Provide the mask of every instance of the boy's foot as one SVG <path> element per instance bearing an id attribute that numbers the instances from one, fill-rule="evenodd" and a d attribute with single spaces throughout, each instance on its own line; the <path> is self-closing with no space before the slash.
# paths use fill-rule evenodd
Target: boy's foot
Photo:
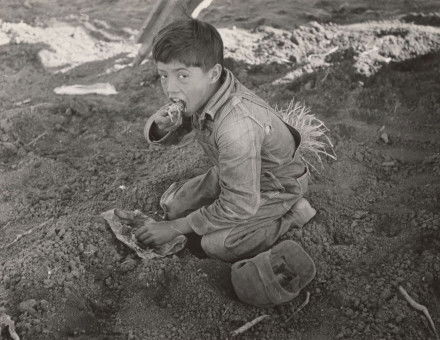
<path id="1" fill-rule="evenodd" d="M 292 215 L 293 223 L 292 223 L 295 227 L 299 227 L 300 228 L 310 221 L 316 214 L 316 211 L 305 198 L 300 198 L 293 206 L 290 211 Z"/>

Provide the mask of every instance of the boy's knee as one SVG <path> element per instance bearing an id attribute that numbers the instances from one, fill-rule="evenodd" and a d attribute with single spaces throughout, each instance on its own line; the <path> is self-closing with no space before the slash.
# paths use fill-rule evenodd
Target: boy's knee
<path id="1" fill-rule="evenodd" d="M 186 208 L 183 204 L 183 200 L 180 200 L 177 196 L 178 191 L 182 185 L 176 182 L 175 182 L 164 192 L 160 200 L 160 205 L 163 210 L 165 214 L 165 218 L 168 220 L 173 220 L 185 216 Z"/>
<path id="2" fill-rule="evenodd" d="M 185 216 L 184 212 L 178 201 L 171 201 L 166 204 L 166 206 L 162 206 L 163 211 L 164 209 L 165 215 L 165 219 L 168 220 L 174 220 L 178 218 L 183 217 Z"/>
<path id="3" fill-rule="evenodd" d="M 228 262 L 234 262 L 237 258 L 234 253 L 230 252 L 232 251 L 226 247 L 226 240 L 230 232 L 230 229 L 224 229 L 226 230 L 221 230 L 208 234 L 204 235 L 201 240 L 201 246 L 204 251 L 209 257 L 219 259 Z"/>
<path id="4" fill-rule="evenodd" d="M 167 220 L 174 220 L 185 216 L 184 212 L 180 209 L 179 208 L 178 204 L 174 205 L 176 206 L 171 205 L 167 206 L 167 210 L 165 214 L 166 221 Z"/>
<path id="5" fill-rule="evenodd" d="M 264 229 L 258 229 L 247 235 L 239 240 L 237 240 L 236 236 L 232 235 L 232 228 L 217 231 L 203 236 L 201 242 L 202 248 L 209 257 L 219 259 L 228 262 L 234 262 L 241 259 L 253 256 L 269 248 L 273 243 L 270 238 L 265 237 L 266 234 Z"/>

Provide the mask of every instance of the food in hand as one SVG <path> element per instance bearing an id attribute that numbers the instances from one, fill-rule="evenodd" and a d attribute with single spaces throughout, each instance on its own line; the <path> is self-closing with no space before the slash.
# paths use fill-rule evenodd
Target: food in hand
<path id="1" fill-rule="evenodd" d="M 176 125 L 180 125 L 182 122 L 182 113 L 184 112 L 185 106 L 183 102 L 181 101 L 171 103 L 168 107 L 167 112 L 169 117 L 170 117 L 172 123 Z"/>

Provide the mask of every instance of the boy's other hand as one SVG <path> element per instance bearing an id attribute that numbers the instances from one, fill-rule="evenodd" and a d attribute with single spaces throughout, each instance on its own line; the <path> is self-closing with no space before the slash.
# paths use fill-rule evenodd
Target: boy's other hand
<path id="1" fill-rule="evenodd" d="M 173 221 L 151 222 L 147 222 L 140 228 L 136 231 L 135 235 L 138 241 L 143 244 L 147 246 L 158 246 L 168 242 L 172 240 L 176 237 L 183 234 L 190 232 L 191 228 L 187 224 L 184 218 L 180 219 L 174 220 Z"/>

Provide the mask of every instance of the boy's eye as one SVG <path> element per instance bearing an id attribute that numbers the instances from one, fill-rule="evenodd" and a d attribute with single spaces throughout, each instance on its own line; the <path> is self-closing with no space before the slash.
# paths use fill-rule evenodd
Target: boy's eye
<path id="1" fill-rule="evenodd" d="M 186 74 L 178 74 L 178 78 L 182 80 L 189 78 L 188 77 L 188 75 Z"/>
<path id="2" fill-rule="evenodd" d="M 167 77 L 167 75 L 165 74 L 161 74 L 159 75 L 161 80 L 168 78 Z"/>

